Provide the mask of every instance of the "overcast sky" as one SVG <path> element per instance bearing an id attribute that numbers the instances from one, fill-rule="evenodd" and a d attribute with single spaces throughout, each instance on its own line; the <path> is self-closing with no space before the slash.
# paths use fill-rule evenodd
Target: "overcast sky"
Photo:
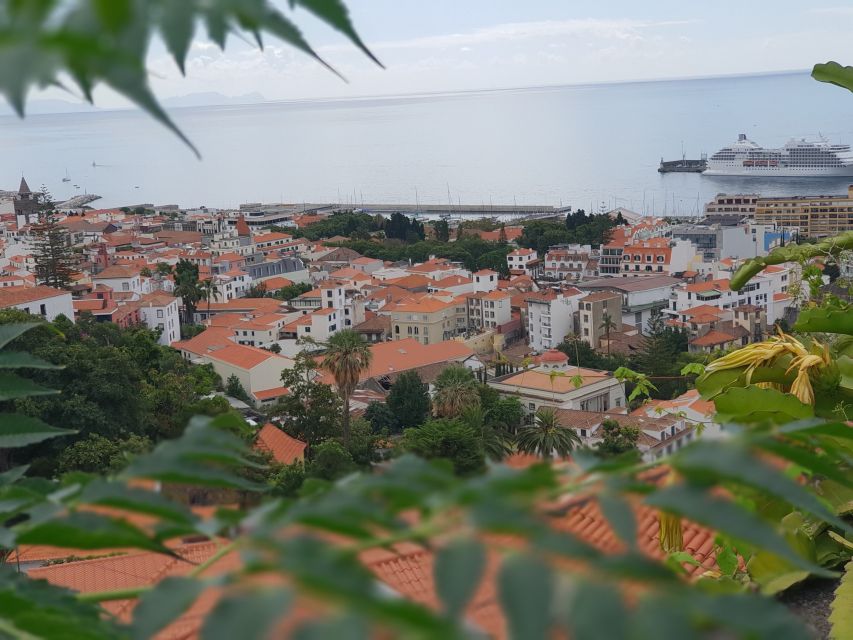
<path id="1" fill-rule="evenodd" d="M 813 5 L 812 0 L 715 0 L 711 2 L 686 2 L 682 0 L 524 0 L 346 0 L 359 33 L 387 68 L 381 71 L 337 33 L 298 9 L 292 15 L 320 54 L 350 81 L 347 85 L 311 59 L 277 42 L 270 42 L 263 52 L 232 36 L 224 53 L 198 33 L 184 79 L 159 43 L 153 44 L 149 64 L 156 92 L 161 98 L 211 90 L 231 96 L 257 91 L 268 99 L 281 99 L 394 94 L 647 79 L 806 69 L 816 62 L 834 59 L 853 65 L 853 6 Z M 115 97 L 101 92 L 100 106 L 119 106 Z"/>

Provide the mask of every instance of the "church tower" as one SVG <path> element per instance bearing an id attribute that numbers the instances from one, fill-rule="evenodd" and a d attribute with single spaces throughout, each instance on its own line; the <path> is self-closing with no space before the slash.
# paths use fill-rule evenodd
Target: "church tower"
<path id="1" fill-rule="evenodd" d="M 39 210 L 39 203 L 35 195 L 30 189 L 24 177 L 22 176 L 18 194 L 14 201 L 14 212 L 18 229 L 37 221 Z"/>

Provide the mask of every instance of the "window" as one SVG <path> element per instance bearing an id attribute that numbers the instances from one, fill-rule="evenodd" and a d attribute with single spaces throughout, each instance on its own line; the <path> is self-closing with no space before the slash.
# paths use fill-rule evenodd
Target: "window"
<path id="1" fill-rule="evenodd" d="M 395 334 L 399 335 L 400 333 L 400 329 L 399 325 L 395 325 Z"/>
<path id="2" fill-rule="evenodd" d="M 162 309 L 158 309 L 157 312 L 157 318 L 163 318 L 163 311 Z"/>
<path id="3" fill-rule="evenodd" d="M 40 315 L 45 316 L 47 315 L 46 305 L 44 304 L 40 304 Z"/>
<path id="4" fill-rule="evenodd" d="M 413 331 L 411 326 L 410 326 L 408 327 L 407 328 L 407 333 L 408 335 L 412 335 Z"/>
<path id="5" fill-rule="evenodd" d="M 125 291 L 129 291 L 129 283 L 125 282 L 123 282 L 122 285 L 122 290 Z"/>
<path id="6" fill-rule="evenodd" d="M 305 329 L 305 333 L 310 333 L 311 331 L 311 327 L 307 327 L 306 325 Z"/>
<path id="7" fill-rule="evenodd" d="M 328 290 L 327 293 L 327 297 L 330 298 L 334 295 L 333 294 L 332 290 Z"/>
<path id="8" fill-rule="evenodd" d="M 584 328 L 584 336 L 587 337 L 589 336 L 589 332 L 588 328 Z"/>
<path id="9" fill-rule="evenodd" d="M 419 335 L 419 327 L 414 327 L 414 335 Z"/>

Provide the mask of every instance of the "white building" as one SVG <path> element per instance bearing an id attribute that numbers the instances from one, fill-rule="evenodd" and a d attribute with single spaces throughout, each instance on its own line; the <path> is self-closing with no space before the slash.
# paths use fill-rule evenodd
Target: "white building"
<path id="1" fill-rule="evenodd" d="M 73 322 L 75 317 L 71 293 L 65 291 L 46 286 L 27 287 L 23 286 L 0 287 L 0 308 L 14 308 L 36 316 L 40 316 L 52 322 L 58 315 L 63 315 Z"/>
<path id="2" fill-rule="evenodd" d="M 143 280 L 149 280 L 141 277 L 138 271 L 121 265 L 112 265 L 97 274 L 92 276 L 93 285 L 104 285 L 116 292 L 132 292 L 137 294 L 150 293 L 144 286 Z"/>
<path id="3" fill-rule="evenodd" d="M 494 329 L 509 322 L 511 318 L 511 294 L 505 291 L 493 291 L 486 293 L 477 293 L 466 295 L 468 328 L 481 329 Z"/>
<path id="4" fill-rule="evenodd" d="M 577 302 L 585 295 L 575 289 L 569 289 L 557 293 L 552 291 L 533 293 L 527 299 L 527 319 L 528 341 L 530 348 L 537 352 L 555 348 L 562 342 L 567 335 L 575 330 L 574 321 L 574 315 L 577 310 Z"/>
<path id="5" fill-rule="evenodd" d="M 495 291 L 498 287 L 498 282 L 499 276 L 497 272 L 488 269 L 484 269 L 473 273 L 474 288 L 474 292 L 488 292 Z"/>
<path id="6" fill-rule="evenodd" d="M 555 350 L 547 350 L 540 358 L 540 364 L 535 368 L 502 376 L 489 381 L 489 385 L 505 396 L 519 397 L 527 414 L 530 415 L 543 406 L 594 412 L 615 411 L 623 410 L 627 406 L 623 384 L 613 377 L 612 373 L 569 366 L 567 355 Z"/>
<path id="7" fill-rule="evenodd" d="M 180 313 L 179 300 L 172 296 L 161 293 L 150 293 L 142 296 L 138 302 L 141 319 L 145 322 L 149 329 L 160 331 L 158 343 L 167 346 L 180 339 Z"/>
<path id="8" fill-rule="evenodd" d="M 538 264 L 538 255 L 535 250 L 527 248 L 520 248 L 510 252 L 507 256 L 507 265 L 510 273 L 515 274 L 533 275 L 531 272 L 531 264 Z"/>
<path id="9" fill-rule="evenodd" d="M 576 284 L 578 288 L 585 292 L 604 291 L 613 291 L 622 295 L 622 323 L 633 326 L 641 333 L 645 331 L 649 319 L 654 309 L 663 310 L 669 307 L 672 292 L 682 281 L 676 278 L 663 275 L 642 277 L 624 277 L 602 278 Z"/>

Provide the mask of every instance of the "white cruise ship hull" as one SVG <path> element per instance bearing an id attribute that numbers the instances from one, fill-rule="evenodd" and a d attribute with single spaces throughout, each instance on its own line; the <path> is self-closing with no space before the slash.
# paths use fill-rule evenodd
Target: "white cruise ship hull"
<path id="1" fill-rule="evenodd" d="M 846 177 L 853 176 L 853 165 L 840 167 L 756 167 L 728 166 L 716 167 L 708 166 L 702 175 L 713 176 L 754 177 L 771 177 L 813 177 L 817 178 L 838 177 Z"/>

